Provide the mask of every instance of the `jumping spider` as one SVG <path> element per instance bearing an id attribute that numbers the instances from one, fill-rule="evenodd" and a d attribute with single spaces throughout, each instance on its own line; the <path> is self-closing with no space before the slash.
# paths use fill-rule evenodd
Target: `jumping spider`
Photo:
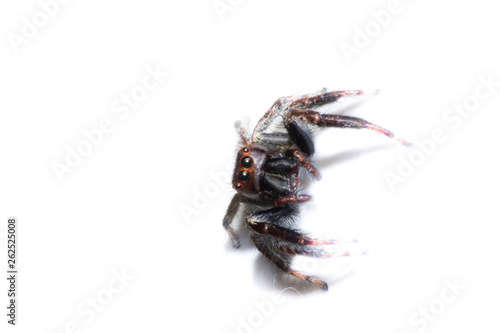
<path id="1" fill-rule="evenodd" d="M 238 237 L 231 225 L 241 204 L 245 203 L 257 211 L 246 217 L 246 224 L 253 242 L 261 254 L 284 272 L 315 284 L 324 290 L 328 290 L 328 284 L 315 277 L 304 274 L 291 268 L 291 260 L 293 256 L 298 255 L 320 258 L 327 258 L 350 255 L 348 252 L 337 253 L 326 250 L 325 246 L 337 244 L 335 240 L 310 238 L 297 229 L 293 229 L 295 220 L 298 215 L 298 204 L 311 200 L 309 195 L 299 193 L 299 170 L 302 169 L 319 180 L 320 174 L 310 161 L 315 151 L 312 130 L 318 127 L 335 127 L 360 129 L 364 128 L 373 130 L 394 139 L 406 146 L 412 145 L 383 128 L 360 118 L 342 115 L 320 113 L 315 108 L 338 101 L 342 97 L 366 95 L 379 93 L 366 93 L 360 90 L 328 91 L 324 90 L 310 95 L 282 97 L 278 99 L 259 121 L 250 137 L 240 122 L 236 122 L 235 126 L 241 138 L 241 147 L 238 152 L 233 178 L 233 188 L 237 191 L 230 203 L 223 221 L 223 227 L 227 230 L 234 246 L 238 248 L 240 244 Z M 274 124 L 277 118 L 280 124 Z"/>

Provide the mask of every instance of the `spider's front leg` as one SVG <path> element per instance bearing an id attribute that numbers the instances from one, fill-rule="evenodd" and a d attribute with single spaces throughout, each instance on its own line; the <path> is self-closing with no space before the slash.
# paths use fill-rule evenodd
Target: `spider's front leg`
<path id="1" fill-rule="evenodd" d="M 293 130 L 299 131 L 304 130 L 297 120 L 309 123 L 321 127 L 334 127 L 345 128 L 362 129 L 364 128 L 372 130 L 394 139 L 406 146 L 411 146 L 411 143 L 395 135 L 390 131 L 377 125 L 360 118 L 335 114 L 325 114 L 309 109 L 294 109 L 288 114 L 286 122 L 288 126 L 292 128 L 292 132 L 289 131 L 291 138 L 295 142 Z M 301 139 L 300 135 L 295 134 L 299 141 Z M 297 146 L 302 150 L 301 146 Z"/>
<path id="2" fill-rule="evenodd" d="M 328 92 L 325 87 L 322 91 L 315 94 L 309 95 L 304 96 L 295 100 L 290 104 L 290 108 L 312 108 L 317 107 L 331 103 L 335 102 L 339 99 L 343 97 L 361 96 L 368 95 L 377 95 L 380 91 L 378 90 L 374 91 L 352 90 L 348 90 L 332 91 Z"/>
<path id="3" fill-rule="evenodd" d="M 254 130 L 252 137 L 252 141 L 257 142 L 259 136 L 265 136 L 264 132 L 279 114 L 287 110 L 298 108 L 310 108 L 317 107 L 334 102 L 343 97 L 359 96 L 364 95 L 374 95 L 379 93 L 379 91 L 367 92 L 360 90 L 348 90 L 332 91 L 328 92 L 325 88 L 319 92 L 312 94 L 300 96 L 285 96 L 277 99 L 271 107 L 259 121 Z"/>
<path id="4" fill-rule="evenodd" d="M 223 219 L 223 226 L 228 233 L 235 248 L 239 248 L 240 244 L 238 236 L 234 230 L 231 225 L 238 211 L 241 202 L 241 198 L 239 194 L 233 195 L 233 197 L 228 207 L 225 215 Z"/>

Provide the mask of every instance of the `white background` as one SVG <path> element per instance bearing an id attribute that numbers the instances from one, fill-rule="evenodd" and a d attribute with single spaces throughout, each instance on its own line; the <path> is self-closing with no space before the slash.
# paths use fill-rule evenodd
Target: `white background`
<path id="1" fill-rule="evenodd" d="M 454 128 L 443 118 L 448 109 L 472 99 L 482 77 L 500 82 L 498 34 L 498 12 L 490 1 L 459 2 L 401 1 L 397 12 L 348 60 L 341 49 L 342 42 L 353 45 L 360 28 L 378 27 L 372 13 L 387 9 L 390 1 L 232 1 L 231 9 L 219 15 L 212 1 L 68 1 L 37 32 L 16 48 L 11 41 L 13 34 L 22 36 L 22 27 L 42 10 L 38 2 L 25 0 L 0 4 L 1 35 L 0 54 L 0 154 L 1 268 L 6 272 L 6 218 L 17 216 L 19 243 L 18 325 L 15 330 L 21 332 L 254 332 L 312 331 L 325 332 L 444 332 L 497 331 L 500 296 L 498 262 L 498 132 L 499 86 Z M 392 191 L 384 176 L 388 172 L 397 173 L 401 158 L 408 160 L 413 150 L 370 131 L 330 129 L 317 136 L 317 161 L 324 178 L 309 189 L 314 201 L 304 205 L 301 227 L 313 236 L 357 237 L 359 249 L 368 249 L 368 256 L 307 263 L 304 267 L 330 284 L 327 294 L 291 279 L 283 279 L 250 245 L 242 227 L 243 247 L 234 251 L 220 223 L 233 192 L 229 185 L 217 185 L 211 174 L 224 179 L 226 166 L 233 163 L 238 142 L 233 121 L 247 117 L 253 126 L 278 96 L 308 93 L 323 89 L 381 89 L 382 94 L 354 107 L 349 113 L 373 121 L 415 142 L 430 138 L 435 129 L 441 128 L 447 137 Z M 59 180 L 53 168 L 54 162 L 65 163 L 68 147 L 74 149 L 86 138 L 81 132 L 96 129 L 103 119 L 111 119 L 114 127 L 82 162 Z M 125 119 L 113 111 L 113 103 L 142 83 L 148 66 L 170 73 Z M 0 284 L 1 331 L 15 331 L 6 322 L 7 286 L 5 278 Z M 439 298 L 455 296 L 447 287 L 446 280 L 466 287 L 446 305 Z M 431 305 L 438 314 L 427 322 L 415 313 Z M 131 278 L 122 289 L 112 273 L 124 271 Z M 94 311 L 87 303 L 94 297 L 106 303 Z M 281 304 L 269 304 L 275 293 L 283 297 Z M 204 202 L 198 194 L 209 189 L 211 197 Z M 108 285 L 121 290 L 112 294 Z"/>

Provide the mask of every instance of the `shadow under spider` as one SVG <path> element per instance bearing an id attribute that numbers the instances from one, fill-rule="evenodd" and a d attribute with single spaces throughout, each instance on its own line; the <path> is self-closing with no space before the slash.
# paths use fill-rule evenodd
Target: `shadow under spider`
<path id="1" fill-rule="evenodd" d="M 395 147 L 394 145 L 388 144 L 379 144 L 368 147 L 349 150 L 338 153 L 325 157 L 316 160 L 314 163 L 318 168 L 320 170 L 325 169 L 333 165 L 353 160 L 362 156 L 363 155 Z"/>
<path id="2" fill-rule="evenodd" d="M 257 260 L 254 263 L 254 280 L 262 286 L 273 292 L 287 292 L 287 295 L 300 296 L 312 293 L 323 292 L 318 286 L 310 282 L 296 278 L 287 273 L 283 272 L 277 267 L 263 256 L 259 256 Z M 341 271 L 333 278 L 322 275 L 315 272 L 303 272 L 309 275 L 312 275 L 328 283 L 329 289 L 328 293 L 332 293 L 336 285 L 351 276 L 355 274 L 355 270 L 348 268 L 351 266 L 353 258 L 338 258 L 341 259 L 351 259 L 342 265 Z M 310 259 L 318 262 L 332 259 L 325 259 L 321 260 L 317 259 Z"/>

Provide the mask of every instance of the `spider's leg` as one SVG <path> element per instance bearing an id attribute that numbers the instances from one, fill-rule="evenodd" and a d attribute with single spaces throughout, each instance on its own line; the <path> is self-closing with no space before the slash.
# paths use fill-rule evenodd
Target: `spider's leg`
<path id="1" fill-rule="evenodd" d="M 261 143 L 265 145 L 271 145 L 275 146 L 288 147 L 290 144 L 290 139 L 288 133 L 284 132 L 280 133 L 280 132 L 277 133 L 259 133 L 258 136 L 253 139 L 252 138 L 253 142 L 257 142 Z"/>
<path id="2" fill-rule="evenodd" d="M 258 231 L 258 226 L 274 226 L 291 231 L 293 236 L 294 231 L 281 227 L 277 226 L 276 223 L 286 223 L 286 221 L 292 219 L 297 212 L 293 205 L 284 205 L 286 206 L 277 207 L 266 210 L 250 215 L 247 219 L 247 224 L 253 241 L 258 250 L 269 260 L 284 272 L 310 282 L 314 283 L 324 290 L 329 289 L 326 283 L 312 276 L 309 276 L 292 269 L 290 263 L 291 255 L 279 251 L 276 247 L 276 243 L 273 237 L 270 237 L 264 233 Z M 264 225 L 260 223 L 268 223 Z"/>
<path id="3" fill-rule="evenodd" d="M 275 101 L 271 107 L 261 118 L 258 122 L 254 129 L 252 136 L 252 141 L 255 142 L 259 141 L 258 136 L 269 127 L 269 126 L 274 120 L 278 114 L 279 110 L 281 110 L 286 103 L 289 98 L 287 97 L 282 97 Z"/>
<path id="4" fill-rule="evenodd" d="M 290 121 L 298 120 L 313 124 L 320 127 L 332 127 L 349 128 L 360 129 L 364 128 L 373 130 L 396 140 L 406 146 L 411 146 L 411 143 L 399 137 L 394 135 L 391 131 L 369 122 L 363 119 L 349 116 L 333 114 L 325 114 L 309 109 L 296 109 L 290 112 L 289 117 Z"/>
<path id="5" fill-rule="evenodd" d="M 280 111 L 285 115 L 290 110 L 297 108 L 310 108 L 317 107 L 337 101 L 339 98 L 343 97 L 367 95 L 375 95 L 379 93 L 379 91 L 366 92 L 362 90 L 344 90 L 327 92 L 325 88 L 319 92 L 314 94 L 298 96 L 290 96 L 282 97 L 276 100 L 271 107 L 258 122 L 253 132 L 252 137 L 252 142 L 258 142 L 260 136 L 269 126 L 280 113 Z"/>
<path id="6" fill-rule="evenodd" d="M 249 135 L 246 129 L 240 121 L 236 121 L 234 125 L 236 130 L 238 133 L 240 137 L 241 141 L 243 145 L 248 145 L 250 141 Z"/>
<path id="7" fill-rule="evenodd" d="M 270 261 L 285 273 L 292 275 L 303 280 L 305 280 L 315 284 L 325 291 L 329 290 L 328 289 L 328 284 L 325 282 L 313 276 L 307 275 L 291 268 L 290 260 L 290 256 L 279 252 L 272 245 L 267 242 L 269 240 L 264 237 L 252 237 L 254 243 L 258 250 Z"/>
<path id="8" fill-rule="evenodd" d="M 287 204 L 291 204 L 298 203 L 306 202 L 311 200 L 311 196 L 307 195 L 290 195 L 286 196 L 281 196 L 274 200 L 274 202 L 273 202 L 275 206 L 283 206 Z"/>
<path id="9" fill-rule="evenodd" d="M 298 150 L 291 150 L 287 152 L 298 162 L 310 173 L 318 180 L 322 179 L 321 178 L 321 175 L 318 170 L 314 167 L 308 159 L 306 155 Z"/>
<path id="10" fill-rule="evenodd" d="M 239 239 L 233 228 L 231 227 L 231 223 L 232 223 L 238 210 L 241 200 L 240 195 L 236 194 L 232 199 L 228 207 L 225 215 L 223 219 L 223 226 L 228 233 L 235 248 L 238 248 L 240 245 Z"/>
<path id="11" fill-rule="evenodd" d="M 303 99 L 309 95 L 303 95 L 301 96 L 287 96 L 278 98 L 268 110 L 261 118 L 258 122 L 254 129 L 252 136 L 252 142 L 257 142 L 262 140 L 261 135 L 265 134 L 263 133 L 271 124 L 276 118 L 279 115 L 285 110 L 290 110 L 289 105 L 295 101 Z"/>
<path id="12" fill-rule="evenodd" d="M 272 210 L 266 211 L 248 217 L 247 221 L 250 232 L 261 237 L 273 237 L 275 248 L 282 253 L 293 255 L 302 255 L 320 258 L 327 258 L 344 256 L 348 256 L 352 253 L 346 251 L 342 252 L 328 251 L 324 248 L 317 247 L 320 246 L 330 246 L 348 243 L 357 243 L 355 239 L 349 240 L 338 240 L 311 238 L 299 231 L 284 227 L 277 224 L 276 211 L 278 208 Z M 286 206 L 279 209 L 288 210 Z"/>
<path id="13" fill-rule="evenodd" d="M 340 91 L 332 91 L 330 92 L 324 91 L 314 94 L 305 96 L 296 100 L 291 103 L 290 108 L 312 108 L 335 102 L 342 97 L 356 96 L 367 95 L 375 95 L 379 93 L 379 90 L 366 92 L 362 90 L 342 90 Z"/>
<path id="14" fill-rule="evenodd" d="M 280 241 L 282 241 L 297 245 L 306 246 L 322 246 L 335 245 L 343 243 L 356 243 L 356 240 L 348 240 L 341 241 L 329 239 L 325 239 L 311 238 L 298 231 L 280 226 L 272 222 L 270 217 L 266 220 L 267 214 L 270 210 L 251 215 L 248 217 L 247 221 L 249 229 L 252 233 L 264 236 L 270 236 Z M 278 208 L 287 209 L 284 207 L 280 207 Z M 270 212 L 268 216 L 271 216 Z"/>
<path id="15" fill-rule="evenodd" d="M 285 242 L 278 242 L 275 246 L 278 251 L 285 254 L 292 255 L 298 255 L 311 257 L 316 258 L 325 259 L 337 257 L 348 257 L 346 256 L 365 254 L 365 252 L 357 252 L 353 253 L 349 251 L 337 251 L 331 248 L 327 249 L 326 248 L 293 244 Z"/>

